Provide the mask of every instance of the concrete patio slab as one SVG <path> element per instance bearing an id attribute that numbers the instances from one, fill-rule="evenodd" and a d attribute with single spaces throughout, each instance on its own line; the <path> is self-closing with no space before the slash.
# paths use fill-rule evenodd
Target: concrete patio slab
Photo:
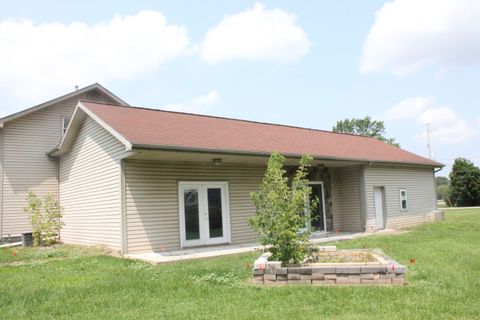
<path id="1" fill-rule="evenodd" d="M 200 247 L 191 248 L 166 252 L 150 252 L 124 255 L 125 258 L 142 260 L 153 264 L 173 262 L 185 260 L 207 258 L 236 254 L 255 251 L 261 251 L 265 248 L 258 244 L 245 244 L 241 245 L 223 245 Z M 381 234 L 391 234 L 398 233 L 398 230 L 391 230 L 387 229 L 374 233 L 366 233 L 362 232 L 356 233 L 351 233 L 345 232 L 339 233 L 329 232 L 313 235 L 311 242 L 315 244 L 337 241 L 349 240 Z"/>

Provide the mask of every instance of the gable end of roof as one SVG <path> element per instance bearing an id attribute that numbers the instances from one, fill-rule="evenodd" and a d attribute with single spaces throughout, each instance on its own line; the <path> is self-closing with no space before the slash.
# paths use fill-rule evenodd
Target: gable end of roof
<path id="1" fill-rule="evenodd" d="M 128 151 L 132 150 L 132 143 L 126 139 L 126 138 L 113 128 L 96 115 L 83 105 L 81 101 L 79 101 L 64 136 L 61 141 L 59 145 L 54 149 L 47 153 L 49 157 L 58 157 L 68 152 L 75 140 L 77 134 L 83 122 L 86 117 L 90 117 L 108 132 L 115 138 L 125 146 L 125 150 Z"/>
<path id="2" fill-rule="evenodd" d="M 129 104 L 114 94 L 98 83 L 93 84 L 77 90 L 56 98 L 32 107 L 28 108 L 7 116 L 0 118 L 0 128 L 5 123 L 14 120 L 32 113 L 38 111 L 66 100 L 82 94 L 93 90 L 97 90 L 109 97 L 116 102 L 120 106 L 129 106 Z"/>

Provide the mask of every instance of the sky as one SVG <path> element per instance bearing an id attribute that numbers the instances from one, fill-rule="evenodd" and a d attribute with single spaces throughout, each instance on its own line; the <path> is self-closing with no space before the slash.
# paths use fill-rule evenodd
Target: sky
<path id="1" fill-rule="evenodd" d="M 98 82 L 132 105 L 331 130 L 338 120 L 369 116 L 385 122 L 388 137 L 396 138 L 402 148 L 427 157 L 427 123 L 430 129 L 432 158 L 447 165 L 440 175 L 447 174 L 455 158 L 463 156 L 480 166 L 480 0 L 404 0 L 382 1 L 372 0 L 312 1 L 142 1 L 138 0 L 70 1 L 0 1 L 0 116 L 4 116 L 73 91 L 76 85 L 81 87 Z"/>

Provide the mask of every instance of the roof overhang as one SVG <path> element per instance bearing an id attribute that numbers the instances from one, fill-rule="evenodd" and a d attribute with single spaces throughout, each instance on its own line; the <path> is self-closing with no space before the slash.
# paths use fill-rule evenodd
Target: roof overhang
<path id="1" fill-rule="evenodd" d="M 97 83 L 88 86 L 77 90 L 57 98 L 43 103 L 10 115 L 0 119 L 0 128 L 3 128 L 4 123 L 8 122 L 21 117 L 48 107 L 63 101 L 93 90 L 98 90 L 112 99 L 120 105 L 125 106 L 129 106 L 129 104 L 115 95 L 104 87 Z"/>
<path id="2" fill-rule="evenodd" d="M 223 156 L 221 155 L 230 156 L 247 156 L 263 158 L 268 158 L 272 152 L 254 152 L 230 150 L 208 149 L 176 146 L 154 145 L 137 144 L 132 143 L 130 148 L 134 151 L 153 151 L 174 152 L 179 155 L 182 153 L 188 153 L 205 154 Z M 334 162 L 339 162 L 345 165 L 380 165 L 409 166 L 436 168 L 444 168 L 443 164 L 434 165 L 400 161 L 392 161 L 388 162 L 382 161 L 377 161 L 369 159 L 349 158 L 342 158 L 330 157 L 319 155 L 311 155 L 314 159 L 315 162 L 322 162 L 331 164 Z M 282 155 L 288 159 L 295 159 L 296 161 L 302 157 L 302 155 L 296 154 L 288 154 L 282 153 Z M 133 158 L 138 158 L 141 156 L 137 156 Z"/>
<path id="3" fill-rule="evenodd" d="M 187 148 L 183 149 L 177 148 L 141 148 L 137 145 L 132 145 L 132 150 L 128 157 L 124 157 L 130 160 L 157 161 L 176 163 L 198 163 L 211 164 L 216 159 L 220 159 L 222 164 L 231 164 L 256 165 L 265 166 L 271 154 L 269 153 L 251 153 L 229 152 L 221 152 L 214 150 L 192 150 Z M 314 159 L 312 165 L 317 166 L 321 165 L 327 167 L 339 167 L 365 165 L 366 163 L 357 161 L 318 159 Z M 290 166 L 294 166 L 298 165 L 300 156 L 285 155 L 285 165 Z"/>

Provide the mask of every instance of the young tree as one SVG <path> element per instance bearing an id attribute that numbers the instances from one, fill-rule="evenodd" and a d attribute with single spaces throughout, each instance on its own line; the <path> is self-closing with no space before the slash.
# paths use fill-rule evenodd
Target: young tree
<path id="1" fill-rule="evenodd" d="M 471 161 L 463 158 L 457 158 L 455 161 L 450 174 L 450 198 L 453 206 L 471 206 L 480 205 L 480 168 L 476 167 Z"/>
<path id="2" fill-rule="evenodd" d="M 38 246 L 42 244 L 42 236 L 43 222 L 41 210 L 43 205 L 42 201 L 34 192 L 30 191 L 27 196 L 27 205 L 24 210 L 29 217 L 32 228 L 33 245 Z"/>
<path id="3" fill-rule="evenodd" d="M 58 239 L 63 223 L 61 220 L 63 209 L 53 194 L 48 194 L 42 199 L 35 194 L 34 192 L 30 191 L 27 196 L 27 205 L 24 210 L 29 217 L 32 228 L 33 246 L 49 245 L 54 244 Z"/>
<path id="4" fill-rule="evenodd" d="M 44 235 L 44 241 L 46 245 L 50 245 L 54 244 L 57 240 L 60 234 L 61 227 L 65 224 L 61 221 L 62 215 L 62 211 L 63 209 L 60 205 L 58 201 L 53 194 L 49 193 L 44 198 Z"/>
<path id="5" fill-rule="evenodd" d="M 396 140 L 392 138 L 385 138 L 386 131 L 385 126 L 383 121 L 373 120 L 368 116 L 363 119 L 358 119 L 354 118 L 350 119 L 346 119 L 341 121 L 337 121 L 336 125 L 332 129 L 333 132 L 344 133 L 373 137 L 379 140 L 395 146 L 400 147 L 400 145 L 394 141 Z"/>
<path id="6" fill-rule="evenodd" d="M 301 232 L 310 217 L 303 215 L 308 204 L 313 210 L 316 206 L 316 202 L 308 203 L 310 199 L 311 189 L 308 184 L 307 175 L 312 158 L 308 156 L 303 156 L 300 161 L 300 165 L 297 170 L 290 187 L 283 166 L 285 158 L 277 153 L 273 153 L 268 162 L 268 166 L 259 192 L 252 193 L 251 197 L 256 207 L 256 215 L 250 218 L 249 223 L 260 235 L 260 240 L 263 245 L 269 246 L 269 250 L 272 254 L 272 259 L 281 261 L 285 264 L 292 263 L 298 263 L 304 259 L 307 250 L 310 246 L 309 237 L 311 232 L 307 231 Z"/>

